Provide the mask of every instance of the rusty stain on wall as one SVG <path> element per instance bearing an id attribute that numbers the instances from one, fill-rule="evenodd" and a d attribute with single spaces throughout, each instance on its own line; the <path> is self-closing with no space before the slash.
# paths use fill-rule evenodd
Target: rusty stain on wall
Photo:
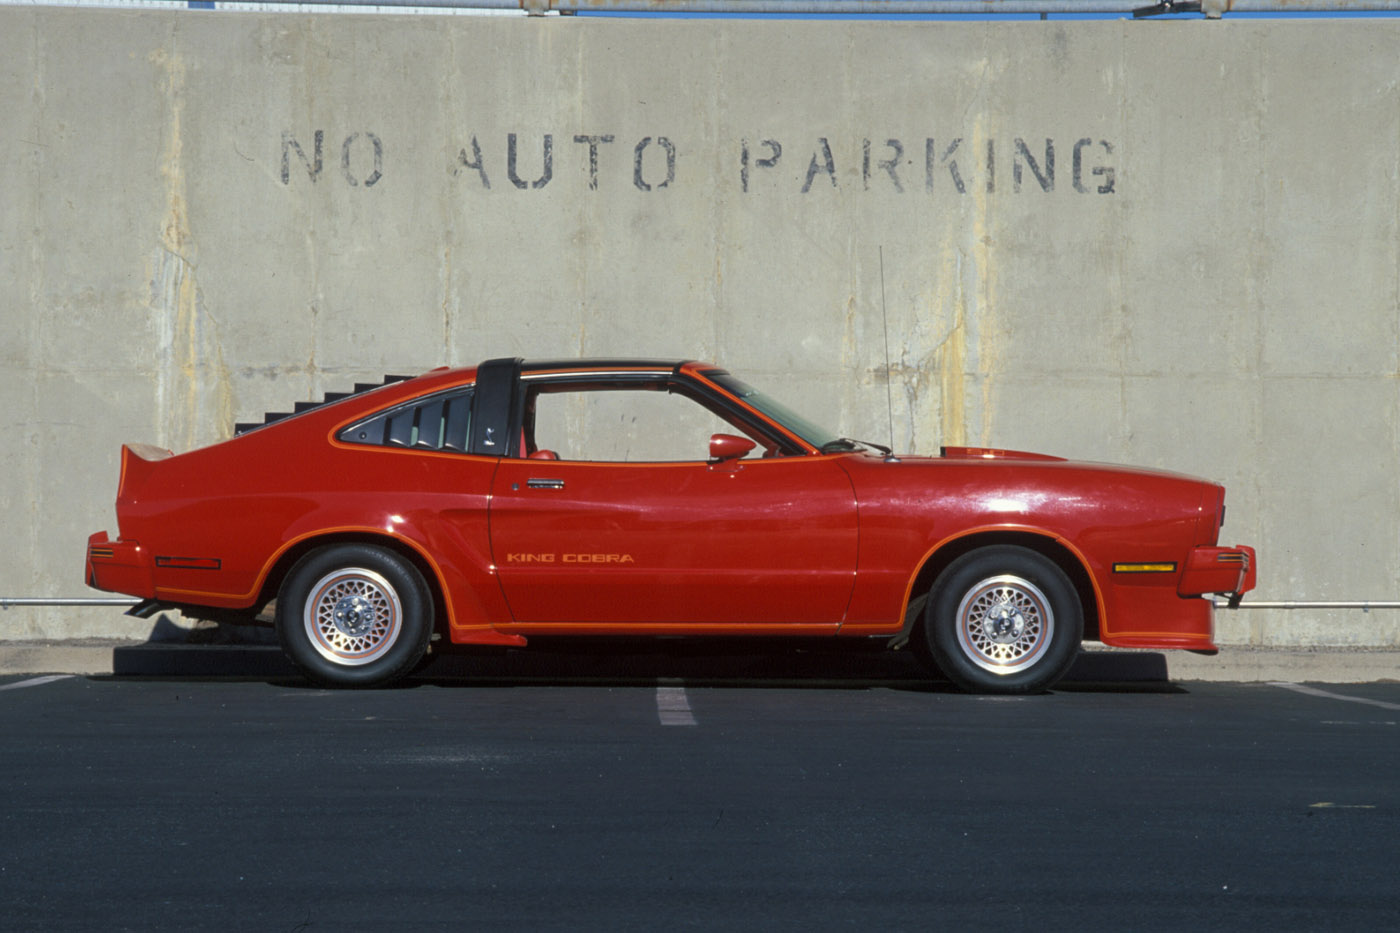
<path id="1" fill-rule="evenodd" d="M 998 326 L 996 286 L 997 281 L 990 205 L 984 201 L 976 217 L 971 251 L 975 257 L 973 266 L 976 271 L 977 332 L 975 369 L 980 381 L 980 432 L 978 442 L 985 446 L 995 446 L 996 418 L 994 387 L 997 375 L 1002 371 L 1000 355 L 1003 333 Z"/>
<path id="2" fill-rule="evenodd" d="M 940 434 L 942 445 L 962 445 L 966 443 L 965 419 L 967 312 L 965 297 L 960 291 L 953 304 L 953 322 L 947 338 L 936 349 L 934 368 L 940 375 Z"/>
<path id="3" fill-rule="evenodd" d="M 167 205 L 159 243 L 151 264 L 151 300 L 158 336 L 157 413 L 168 412 L 176 415 L 175 425 L 155 425 L 162 444 L 183 451 L 231 433 L 234 419 L 231 386 L 211 316 L 204 305 L 197 278 L 197 246 L 190 229 L 183 143 L 186 65 L 179 53 L 160 48 L 148 55 L 148 62 L 162 70 L 161 83 L 167 104 L 168 122 L 159 168 Z"/>

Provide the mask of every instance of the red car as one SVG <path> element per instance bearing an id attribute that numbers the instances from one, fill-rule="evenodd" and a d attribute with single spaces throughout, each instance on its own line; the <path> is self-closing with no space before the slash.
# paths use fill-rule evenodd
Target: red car
<path id="1" fill-rule="evenodd" d="M 1000 693 L 1041 691 L 1065 674 L 1085 637 L 1116 646 L 1214 652 L 1212 592 L 1238 600 L 1256 581 L 1253 549 L 1216 545 L 1224 513 L 1224 487 L 1187 476 L 1004 450 L 945 447 L 937 457 L 895 457 L 878 445 L 836 436 L 710 363 L 642 360 L 543 362 L 501 359 L 363 386 L 238 429 L 233 439 L 177 456 L 149 446 L 124 446 L 117 502 L 119 538 L 100 532 L 89 538 L 85 575 L 90 586 L 144 598 L 138 615 L 173 607 L 195 617 L 255 616 L 273 601 L 281 646 L 312 679 L 332 685 L 365 686 L 392 682 L 418 665 L 435 635 L 457 645 L 525 646 L 528 635 L 826 636 L 910 644 L 965 690 Z"/>

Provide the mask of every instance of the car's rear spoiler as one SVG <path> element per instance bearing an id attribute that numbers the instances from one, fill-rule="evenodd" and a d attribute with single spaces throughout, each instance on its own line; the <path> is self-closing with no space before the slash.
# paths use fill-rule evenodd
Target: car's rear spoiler
<path id="1" fill-rule="evenodd" d="M 124 444 L 121 451 L 121 470 L 118 488 L 118 502 L 133 490 L 143 485 L 155 464 L 173 456 L 172 451 L 149 444 Z"/>

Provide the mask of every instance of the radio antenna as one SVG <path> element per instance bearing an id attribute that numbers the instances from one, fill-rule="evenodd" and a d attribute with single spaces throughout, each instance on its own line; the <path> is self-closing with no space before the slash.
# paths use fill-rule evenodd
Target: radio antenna
<path id="1" fill-rule="evenodd" d="M 885 292 L 885 280 L 883 258 L 883 248 L 882 244 L 878 248 L 879 260 L 882 321 L 886 375 L 887 410 L 890 445 L 890 451 L 885 458 L 886 462 L 899 462 L 893 452 L 895 445 L 892 408 L 892 369 L 889 352 L 887 310 Z"/>

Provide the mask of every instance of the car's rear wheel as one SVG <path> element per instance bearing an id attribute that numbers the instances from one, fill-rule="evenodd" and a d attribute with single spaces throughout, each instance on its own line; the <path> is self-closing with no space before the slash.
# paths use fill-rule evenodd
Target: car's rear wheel
<path id="1" fill-rule="evenodd" d="M 1056 683 L 1071 667 L 1082 640 L 1083 612 L 1076 590 L 1064 571 L 1053 561 L 1038 552 L 1020 546 L 1002 545 L 980 548 L 957 559 L 939 575 L 924 613 L 923 632 L 926 648 L 941 671 L 962 688 L 977 693 L 1019 694 L 1039 692 Z"/>
<path id="2" fill-rule="evenodd" d="M 308 554 L 290 571 L 279 593 L 276 624 L 281 644 L 287 656 L 313 680 L 326 685 L 354 687 L 379 686 L 393 682 L 411 671 L 425 654 L 433 627 L 432 598 L 420 572 L 408 561 L 388 549 L 362 544 L 344 544 L 322 548 Z"/>

